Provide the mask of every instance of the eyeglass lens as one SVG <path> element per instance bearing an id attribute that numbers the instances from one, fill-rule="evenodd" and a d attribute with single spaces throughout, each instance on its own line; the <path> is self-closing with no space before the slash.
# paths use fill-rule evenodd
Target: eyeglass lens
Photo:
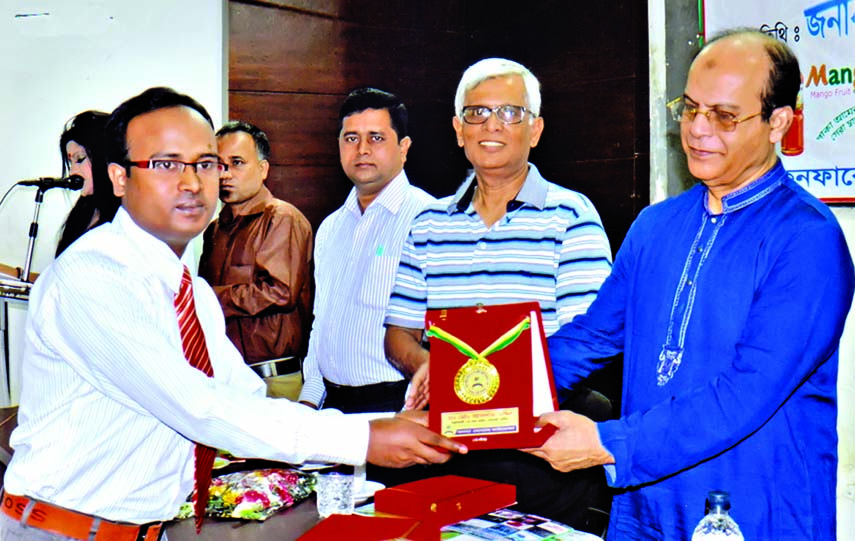
<path id="1" fill-rule="evenodd" d="M 693 122 L 698 114 L 704 115 L 715 128 L 721 131 L 733 131 L 738 123 L 734 115 L 727 112 L 722 112 L 715 109 L 711 109 L 705 112 L 701 111 L 697 108 L 689 105 L 682 101 L 674 102 L 671 106 L 672 117 L 675 121 L 682 122 Z"/>
<path id="2" fill-rule="evenodd" d="M 463 108 L 463 117 L 464 121 L 470 124 L 481 124 L 487 121 L 492 114 L 495 114 L 498 119 L 505 124 L 515 124 L 521 122 L 526 111 L 524 107 L 506 104 L 491 108 L 484 106 L 468 106 Z"/>
<path id="3" fill-rule="evenodd" d="M 225 165 L 215 160 L 201 160 L 197 162 L 184 162 L 177 160 L 152 160 L 162 162 L 158 164 L 153 164 L 155 169 L 165 172 L 175 174 L 183 173 L 186 167 L 192 167 L 197 175 L 202 176 L 214 176 L 218 175 L 225 170 Z"/>

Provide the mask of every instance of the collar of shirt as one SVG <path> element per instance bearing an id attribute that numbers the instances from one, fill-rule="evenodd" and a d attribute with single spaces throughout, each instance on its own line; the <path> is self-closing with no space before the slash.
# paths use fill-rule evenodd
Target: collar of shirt
<path id="1" fill-rule="evenodd" d="M 396 215 L 405 201 L 407 189 L 410 185 L 408 178 L 404 170 L 401 170 L 381 191 L 368 207 L 366 211 L 377 206 L 384 208 L 393 215 Z M 344 206 L 349 212 L 358 216 L 362 215 L 358 203 L 356 187 L 353 187 L 350 192 Z"/>
<path id="2" fill-rule="evenodd" d="M 256 214 L 261 214 L 264 210 L 268 202 L 274 197 L 266 186 L 262 185 L 261 189 L 251 198 L 245 202 L 234 205 L 224 205 L 218 218 L 221 223 L 225 223 L 242 216 L 248 216 Z"/>
<path id="3" fill-rule="evenodd" d="M 744 208 L 763 198 L 784 182 L 787 177 L 787 173 L 779 159 L 776 164 L 759 178 L 740 189 L 727 195 L 722 198 L 722 214 L 727 214 Z M 708 198 L 704 197 L 704 207 L 708 214 L 710 213 L 708 206 Z"/>
<path id="4" fill-rule="evenodd" d="M 135 245 L 137 250 L 126 252 L 132 257 L 141 257 L 142 261 L 134 262 L 135 265 L 145 265 L 175 293 L 179 290 L 183 273 L 184 263 L 179 259 L 168 245 L 140 227 L 136 223 L 123 207 L 120 206 L 111 224 L 104 225 L 114 228 L 119 238 L 126 238 L 128 245 Z"/>
<path id="5" fill-rule="evenodd" d="M 542 177 L 534 164 L 528 163 L 529 169 L 523 185 L 520 191 L 514 199 L 508 202 L 507 211 L 515 210 L 526 204 L 533 206 L 540 210 L 544 209 L 548 188 L 547 181 Z M 475 180 L 476 176 L 473 171 L 468 177 L 453 196 L 446 210 L 450 214 L 457 212 L 466 212 L 471 206 L 476 184 Z"/>

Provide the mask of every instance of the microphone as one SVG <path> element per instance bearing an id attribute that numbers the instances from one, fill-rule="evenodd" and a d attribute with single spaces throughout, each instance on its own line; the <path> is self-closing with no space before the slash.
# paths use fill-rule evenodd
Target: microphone
<path id="1" fill-rule="evenodd" d="M 84 180 L 80 175 L 74 174 L 64 178 L 59 178 L 43 177 L 36 179 L 19 181 L 15 185 L 24 186 L 34 186 L 38 187 L 43 191 L 53 188 L 61 188 L 73 190 L 79 190 L 83 187 Z"/>

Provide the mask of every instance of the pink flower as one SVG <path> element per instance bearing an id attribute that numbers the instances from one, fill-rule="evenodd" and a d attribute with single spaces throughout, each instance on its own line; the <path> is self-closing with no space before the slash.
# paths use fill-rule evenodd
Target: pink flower
<path id="1" fill-rule="evenodd" d="M 243 502 L 258 502 L 265 506 L 269 506 L 270 502 L 268 497 L 264 494 L 256 490 L 250 490 L 245 492 L 243 496 Z"/>

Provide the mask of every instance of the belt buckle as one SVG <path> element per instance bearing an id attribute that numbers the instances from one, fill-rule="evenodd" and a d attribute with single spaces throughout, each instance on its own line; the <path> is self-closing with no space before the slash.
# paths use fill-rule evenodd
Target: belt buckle
<path id="1" fill-rule="evenodd" d="M 295 355 L 287 357 L 258 362 L 249 365 L 252 370 L 258 375 L 263 378 L 275 377 L 295 373 L 301 370 L 299 360 Z M 296 370 L 291 370 L 290 364 L 296 364 Z"/>
<path id="2" fill-rule="evenodd" d="M 138 541 L 159 541 L 162 537 L 164 528 L 162 522 L 153 522 L 141 525 L 139 528 L 139 532 L 136 539 Z M 155 538 L 149 539 L 148 537 L 150 529 L 151 530 L 155 528 L 158 528 L 157 534 Z"/>

